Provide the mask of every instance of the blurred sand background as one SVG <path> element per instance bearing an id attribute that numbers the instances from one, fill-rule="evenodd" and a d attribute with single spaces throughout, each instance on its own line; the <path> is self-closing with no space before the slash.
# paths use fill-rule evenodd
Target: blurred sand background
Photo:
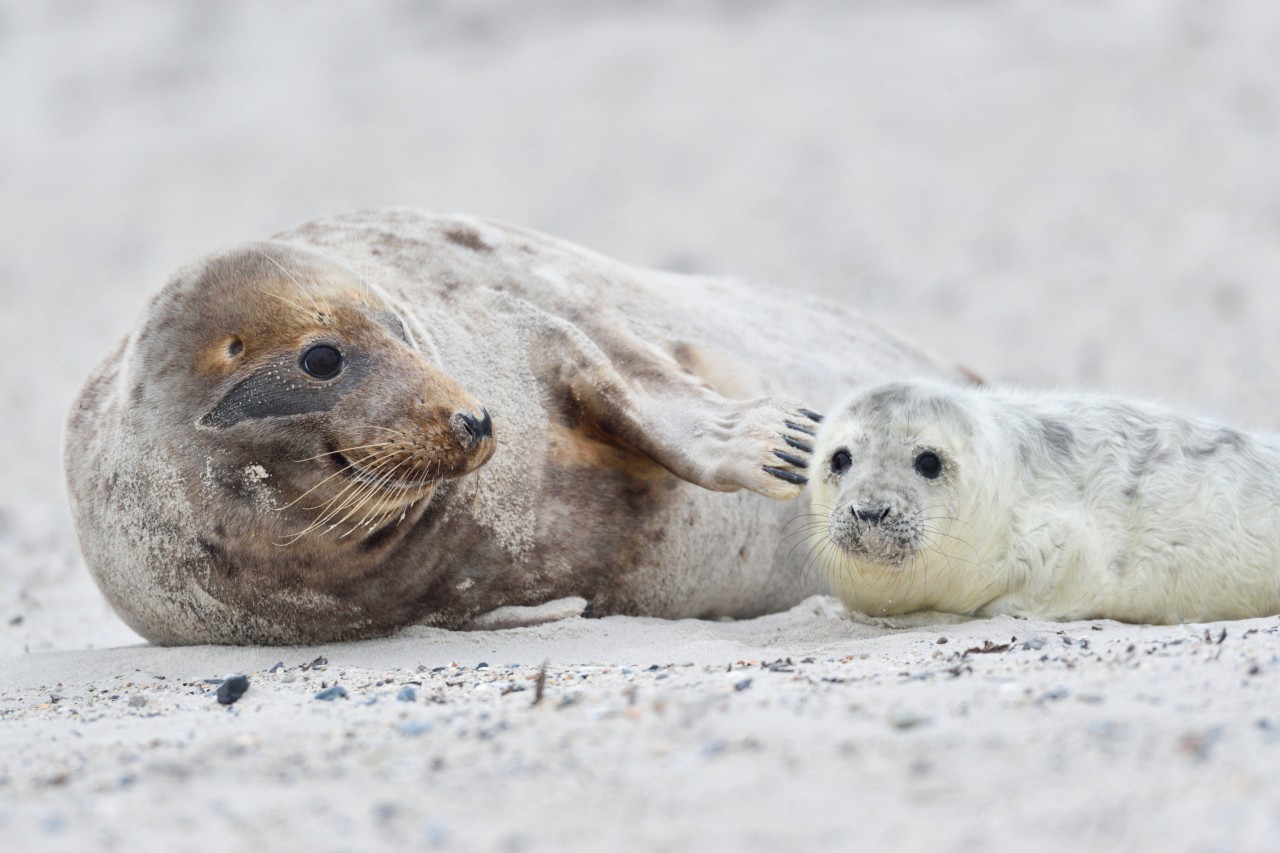
<path id="1" fill-rule="evenodd" d="M 976 647 L 1038 630 L 1052 648 L 965 673 L 907 682 L 930 664 L 941 674 L 936 631 L 893 632 L 852 624 L 826 604 L 740 626 L 611 619 L 500 635 L 424 635 L 324 652 L 360 684 L 446 677 L 430 669 L 510 650 L 512 683 L 526 684 L 535 664 L 606 667 L 600 696 L 513 726 L 512 745 L 492 752 L 472 716 L 501 713 L 498 694 L 431 706 L 441 764 L 401 765 L 432 733 L 399 746 L 387 696 L 358 724 L 318 716 L 300 681 L 254 688 L 268 708 L 225 714 L 208 697 L 182 694 L 131 707 L 113 678 L 141 669 L 176 682 L 313 659 L 317 650 L 87 650 L 138 643 L 100 599 L 74 549 L 60 481 L 60 425 L 83 376 L 130 329 L 144 301 L 177 265 L 212 249 L 351 208 L 405 205 L 474 213 L 533 227 L 637 264 L 735 276 L 848 303 L 993 380 L 1136 394 L 1260 429 L 1280 426 L 1280 286 L 1280 7 L 1254 2 L 584 2 L 110 2 L 0 3 L 0 428 L 0 750 L 0 832 L 44 846 L 167 849 L 179 839 L 359 850 L 380 843 L 544 849 L 627 845 L 663 849 L 834 846 L 984 849 L 1027 842 L 1041 849 L 1163 843 L 1170 849 L 1245 849 L 1275 836 L 1280 790 L 1265 771 L 1267 685 L 1280 644 L 1260 621 L 1248 655 L 1206 642 L 1201 628 L 1144 629 L 1105 625 L 1113 660 L 1084 674 L 1054 660 L 1101 661 L 1061 642 L 1091 628 L 974 623 L 951 631 Z M 736 660 L 815 659 L 794 690 L 762 698 L 697 668 L 674 700 L 650 672 L 637 705 L 624 666 L 693 662 L 718 672 Z M 678 710 L 627 730 L 627 714 L 660 701 Z M 138 834 L 158 796 L 169 805 L 155 835 Z M 297 819 L 315 779 L 327 807 Z M 899 695 L 912 696 L 926 724 L 899 716 Z M 695 779 L 728 748 L 738 763 Z M 834 674 L 845 656 L 862 663 L 857 678 Z M 975 706 L 995 716 L 972 728 L 962 718 Z M 1135 675 L 1147 646 L 1165 662 Z M 287 738 L 297 726 L 320 734 L 302 745 Z"/>

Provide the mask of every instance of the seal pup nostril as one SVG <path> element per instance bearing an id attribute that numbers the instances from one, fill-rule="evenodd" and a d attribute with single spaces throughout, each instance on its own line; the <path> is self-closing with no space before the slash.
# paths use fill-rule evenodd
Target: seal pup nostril
<path id="1" fill-rule="evenodd" d="M 482 408 L 483 419 L 480 422 L 480 433 L 482 438 L 493 438 L 492 420 L 486 408 Z"/>
<path id="2" fill-rule="evenodd" d="M 890 511 L 889 506 L 855 505 L 851 508 L 856 518 L 862 521 L 872 523 L 879 523 L 887 517 Z"/>

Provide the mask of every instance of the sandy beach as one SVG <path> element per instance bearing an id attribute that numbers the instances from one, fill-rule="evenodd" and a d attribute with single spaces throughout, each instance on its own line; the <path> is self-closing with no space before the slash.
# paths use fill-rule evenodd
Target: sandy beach
<path id="1" fill-rule="evenodd" d="M 1280 287 L 1280 63 L 1280 11 L 1259 3 L 765 3 L 367 3 L 189 3 L 170 7 L 124 0 L 109 5 L 0 3 L 0 296 L 0 427 L 0 838 L 14 850 L 309 849 L 605 850 L 1267 850 L 1280 830 L 1280 786 L 1269 766 L 1280 754 L 1280 618 L 1179 627 L 993 619 L 905 630 L 850 617 L 830 598 L 746 622 L 582 619 L 511 631 L 453 633 L 416 627 L 384 640 L 301 648 L 147 646 L 109 610 L 78 556 L 62 490 L 61 424 L 83 377 L 131 327 L 145 301 L 177 266 L 205 252 L 343 210 L 400 205 L 473 213 L 537 228 L 638 265 L 719 274 L 843 302 L 995 381 L 1132 394 L 1256 430 L 1280 428 Z M 223 678 L 245 674 L 250 688 L 231 706 L 215 698 Z"/>
<path id="2" fill-rule="evenodd" d="M 231 843 L 274 849 L 361 850 L 382 847 L 465 849 L 875 849 L 892 850 L 1089 849 L 1265 850 L 1274 838 L 1277 783 L 1271 766 L 1280 744 L 1277 678 L 1280 619 L 1170 628 L 996 619 L 925 631 L 894 631 L 850 622 L 829 599 L 814 599 L 788 613 L 737 624 L 611 618 L 504 632 L 460 634 L 418 628 L 392 640 L 312 648 L 138 648 L 34 654 L 7 661 L 0 731 L 7 776 L 3 813 L 8 835 L 35 849 L 222 847 Z M 249 691 L 229 709 L 217 703 L 213 682 L 235 671 L 249 675 Z M 338 684 L 345 698 L 316 699 Z"/>

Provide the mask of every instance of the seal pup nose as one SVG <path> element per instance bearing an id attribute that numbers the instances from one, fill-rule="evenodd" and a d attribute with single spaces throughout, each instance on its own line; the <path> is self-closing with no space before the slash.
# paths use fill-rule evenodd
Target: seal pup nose
<path id="1" fill-rule="evenodd" d="M 854 516 L 861 521 L 877 524 L 884 520 L 890 512 L 890 508 L 886 505 L 864 505 L 854 505 L 850 508 Z"/>
<path id="2" fill-rule="evenodd" d="M 461 443 L 467 446 L 474 447 L 484 440 L 492 437 L 492 420 L 487 410 L 482 408 L 482 417 L 478 418 L 468 412 L 460 412 L 454 415 L 455 431 Z"/>

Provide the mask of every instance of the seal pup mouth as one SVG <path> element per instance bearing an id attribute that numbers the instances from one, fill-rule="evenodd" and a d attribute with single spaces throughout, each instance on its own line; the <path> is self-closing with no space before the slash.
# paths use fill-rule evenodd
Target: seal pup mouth
<path id="1" fill-rule="evenodd" d="M 920 520 L 915 513 L 904 513 L 885 503 L 871 502 L 854 502 L 831 514 L 828 524 L 829 540 L 848 556 L 862 562 L 875 564 L 887 568 L 899 568 L 918 553 L 923 544 Z"/>

